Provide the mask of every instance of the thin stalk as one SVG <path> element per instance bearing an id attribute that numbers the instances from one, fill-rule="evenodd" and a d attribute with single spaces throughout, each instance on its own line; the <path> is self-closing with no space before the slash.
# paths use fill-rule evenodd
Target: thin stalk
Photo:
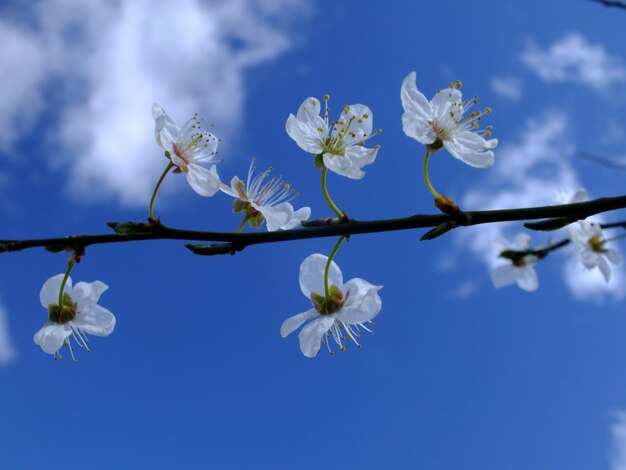
<path id="1" fill-rule="evenodd" d="M 58 304 L 59 308 L 59 315 L 61 315 L 63 308 L 63 295 L 66 284 L 74 265 L 74 262 L 68 262 L 68 267 L 65 274 L 60 287 L 59 296 L 59 300 Z"/>
<path id="2" fill-rule="evenodd" d="M 321 183 L 323 194 L 325 199 L 331 208 L 340 219 L 344 218 L 344 214 L 336 205 L 331 198 L 327 189 L 327 185 L 326 180 L 328 170 L 325 166 L 322 170 Z"/>
<path id="3" fill-rule="evenodd" d="M 432 184 L 431 183 L 429 178 L 428 167 L 430 156 L 430 152 L 427 151 L 424 158 L 423 168 L 423 172 L 426 185 L 429 190 L 433 195 L 436 199 L 440 199 L 442 197 L 440 193 L 436 191 Z"/>
<path id="4" fill-rule="evenodd" d="M 152 195 L 149 207 L 149 217 L 152 221 L 154 218 L 154 212 L 153 212 L 156 196 L 164 179 L 167 174 L 175 165 L 170 161 L 166 168 L 160 177 L 156 185 Z"/>
<path id="5" fill-rule="evenodd" d="M 340 236 L 329 256 L 326 264 L 324 274 L 324 278 L 325 298 L 329 298 L 330 290 L 328 283 L 328 278 L 329 270 L 331 263 L 343 241 L 345 238 L 344 236 Z"/>

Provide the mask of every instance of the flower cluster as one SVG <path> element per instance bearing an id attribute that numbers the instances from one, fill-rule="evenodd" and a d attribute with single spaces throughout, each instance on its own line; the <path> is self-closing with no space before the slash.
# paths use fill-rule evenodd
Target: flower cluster
<path id="1" fill-rule="evenodd" d="M 194 192 L 209 198 L 220 191 L 234 198 L 233 211 L 244 216 L 237 233 L 247 226 L 259 229 L 265 222 L 268 231 L 289 230 L 302 225 L 312 214 L 308 206 L 295 210 L 291 202 L 299 194 L 281 177 L 271 176 L 272 167 L 258 173 L 253 159 L 245 181 L 234 175 L 228 185 L 222 182 L 216 168 L 219 139 L 210 132 L 202 130 L 201 120 L 195 115 L 181 127 L 177 126 L 161 106 L 155 103 L 152 108 L 156 142 L 163 150 L 168 163 L 154 190 L 149 208 L 148 229 L 159 228 L 160 221 L 153 213 L 155 199 L 162 182 L 170 170 L 184 174 Z M 340 351 L 345 351 L 345 343 L 353 342 L 360 349 L 361 332 L 372 332 L 372 321 L 381 311 L 380 287 L 357 277 L 344 283 L 343 275 L 334 258 L 346 236 L 341 234 L 329 256 L 317 253 L 308 256 L 300 266 L 299 280 L 301 291 L 311 303 L 311 308 L 285 320 L 279 331 L 283 338 L 300 329 L 298 336 L 301 352 L 308 358 L 316 357 L 324 344 L 331 355 L 334 342 Z M 435 197 L 435 204 L 446 214 L 459 215 L 461 211 L 452 200 L 438 193 L 431 185 L 427 169 L 429 156 L 444 148 L 454 157 L 473 167 L 486 168 L 493 165 L 497 139 L 491 138 L 491 125 L 480 130 L 480 121 L 492 110 L 472 111 L 478 97 L 463 100 L 460 81 L 438 91 L 430 101 L 417 89 L 415 72 L 411 72 L 401 84 L 402 123 L 405 134 L 426 146 L 424 173 L 426 184 Z M 326 220 L 330 224 L 346 222 L 349 218 L 331 199 L 326 183 L 327 170 L 352 179 L 362 179 L 366 173 L 362 169 L 375 161 L 380 146 L 366 147 L 366 141 L 382 132 L 373 128 L 373 114 L 369 107 L 362 104 L 345 105 L 337 120 L 330 121 L 329 98 L 327 94 L 322 101 L 310 96 L 301 104 L 296 115 L 290 114 L 285 124 L 286 132 L 302 150 L 315 156 L 315 167 L 322 171 L 322 191 L 325 199 L 338 218 Z M 34 336 L 34 341 L 48 354 L 61 359 L 61 348 L 66 347 L 75 361 L 74 344 L 89 351 L 87 335 L 106 336 L 113 332 L 117 320 L 110 311 L 97 304 L 107 286 L 101 281 L 72 283 L 69 273 L 85 252 L 79 245 L 69 259 L 67 273 L 54 276 L 45 282 L 40 293 L 40 302 L 48 313 L 48 320 Z M 608 283 L 611 276 L 611 265 L 621 262 L 620 252 L 608 246 L 599 224 L 578 220 L 567 228 L 569 239 L 543 247 L 531 248 L 529 235 L 520 232 L 510 244 L 504 238 L 496 241 L 497 256 L 501 260 L 492 271 L 492 281 L 496 288 L 516 284 L 523 290 L 534 291 L 540 286 L 534 265 L 550 252 L 571 242 L 579 259 L 587 269 L 598 269 Z M 581 189 L 569 202 L 582 201 L 587 195 Z M 557 228 L 572 222 L 568 217 Z M 126 223 L 124 230 L 138 224 Z"/>

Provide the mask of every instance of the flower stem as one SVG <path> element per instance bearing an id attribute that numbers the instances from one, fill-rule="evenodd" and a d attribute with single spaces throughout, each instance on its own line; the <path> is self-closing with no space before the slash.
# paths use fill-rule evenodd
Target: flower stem
<path id="1" fill-rule="evenodd" d="M 326 178 L 328 169 L 325 166 L 322 170 L 321 184 L 324 197 L 327 202 L 331 208 L 340 219 L 344 218 L 345 214 L 338 208 L 331 198 L 329 194 L 327 189 Z"/>
<path id="2" fill-rule="evenodd" d="M 236 233 L 241 233 L 241 232 L 245 226 L 249 219 L 248 215 L 246 215 L 241 223 L 236 230 Z"/>
<path id="3" fill-rule="evenodd" d="M 603 243 L 609 242 L 616 241 L 623 238 L 626 238 L 626 234 L 621 234 L 623 235 L 620 235 L 609 238 L 603 240 Z"/>
<path id="4" fill-rule="evenodd" d="M 149 219 L 154 220 L 154 212 L 153 212 L 155 200 L 156 200 L 156 196 L 163 181 L 168 172 L 172 169 L 175 165 L 170 161 L 168 165 L 160 177 L 156 185 L 152 195 L 149 207 Z"/>
<path id="5" fill-rule="evenodd" d="M 345 238 L 344 236 L 340 236 L 329 256 L 325 267 L 324 276 L 324 280 L 325 298 L 329 298 L 330 290 L 328 283 L 328 277 L 330 265 L 333 259 L 342 243 Z"/>
<path id="6" fill-rule="evenodd" d="M 62 281 L 59 293 L 59 301 L 58 305 L 60 310 L 58 311 L 61 312 L 63 308 L 63 295 L 65 286 L 72 270 L 74 265 L 74 261 L 69 261 L 68 263 L 68 267 Z"/>
<path id="7" fill-rule="evenodd" d="M 430 156 L 430 152 L 427 151 L 424 158 L 423 169 L 424 177 L 427 187 L 431 193 L 436 199 L 440 199 L 442 197 L 440 193 L 438 193 L 432 185 L 429 178 L 428 169 L 428 165 Z"/>

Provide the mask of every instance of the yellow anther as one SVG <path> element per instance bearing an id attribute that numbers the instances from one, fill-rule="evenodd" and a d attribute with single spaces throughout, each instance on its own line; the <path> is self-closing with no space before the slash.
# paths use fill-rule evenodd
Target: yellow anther
<path id="1" fill-rule="evenodd" d="M 329 94 L 325 94 L 323 97 L 324 101 L 328 101 L 330 100 L 330 96 Z"/>
<path id="2" fill-rule="evenodd" d="M 490 107 L 486 107 L 488 108 L 485 108 L 484 112 L 489 115 L 490 114 L 492 113 L 492 109 Z"/>

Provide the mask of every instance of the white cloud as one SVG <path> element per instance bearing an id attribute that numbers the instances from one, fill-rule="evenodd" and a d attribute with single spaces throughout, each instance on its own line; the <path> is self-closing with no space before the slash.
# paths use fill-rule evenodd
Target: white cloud
<path id="1" fill-rule="evenodd" d="M 522 96 L 522 87 L 523 85 L 521 80 L 515 77 L 493 77 L 490 82 L 490 86 L 495 93 L 503 97 L 517 102 Z"/>
<path id="2" fill-rule="evenodd" d="M 4 309 L 0 306 L 0 365 L 3 365 L 13 360 L 16 356 L 16 352 L 13 346 L 8 333 L 8 325 L 6 319 L 6 313 Z"/>
<path id="3" fill-rule="evenodd" d="M 626 81 L 626 67 L 619 59 L 610 55 L 602 45 L 590 44 L 580 33 L 569 33 L 544 50 L 535 44 L 531 42 L 521 56 L 521 61 L 535 72 L 544 82 L 572 82 L 587 86 L 600 92 L 605 92 L 607 88 L 613 84 Z"/>
<path id="4" fill-rule="evenodd" d="M 618 411 L 613 414 L 615 420 L 611 427 L 612 445 L 611 452 L 609 456 L 610 468 L 612 470 L 626 470 L 626 411 Z"/>
<path id="5" fill-rule="evenodd" d="M 233 133 L 242 118 L 245 72 L 251 67 L 274 58 L 292 46 L 288 33 L 291 21 L 308 10 L 306 0 L 231 0 L 227 2 L 167 1 L 102 2 L 78 0 L 52 0 L 23 7 L 19 17 L 0 20 L 3 42 L 0 52 L 0 140 L 13 143 L 43 111 L 50 113 L 50 122 L 59 122 L 52 135 L 62 157 L 55 156 L 56 165 L 69 165 L 71 190 L 83 199 L 100 199 L 113 196 L 125 204 L 144 204 L 164 163 L 153 140 L 151 110 L 152 102 L 159 102 L 177 122 L 182 123 L 198 110 L 216 128 L 212 130 L 222 139 Z"/>
<path id="6" fill-rule="evenodd" d="M 568 117 L 560 112 L 548 112 L 538 118 L 528 120 L 518 142 L 504 146 L 497 152 L 496 164 L 489 174 L 485 183 L 465 194 L 461 206 L 484 210 L 504 209 L 555 204 L 563 200 L 563 192 L 572 194 L 581 187 L 578 175 L 571 162 L 575 149 L 568 138 Z M 620 300 L 626 290 L 623 265 L 613 266 L 613 278 L 610 283 L 600 282 L 599 273 L 583 271 L 570 259 L 563 271 L 566 285 L 577 299 L 601 301 L 609 295 Z M 510 240 L 517 233 L 524 230 L 520 222 L 515 223 L 487 224 L 458 232 L 457 239 L 463 250 L 468 248 L 491 269 L 501 263 L 495 252 L 494 240 L 500 236 Z M 548 237 L 540 232 L 535 234 L 531 233 L 536 245 L 547 242 Z M 551 232 L 550 236 L 556 241 L 567 236 L 564 232 L 555 233 Z M 550 256 L 550 261 L 563 262 L 564 257 Z M 603 217 L 599 216 L 593 219 L 601 222 Z M 538 273 L 541 279 L 541 268 Z"/>

